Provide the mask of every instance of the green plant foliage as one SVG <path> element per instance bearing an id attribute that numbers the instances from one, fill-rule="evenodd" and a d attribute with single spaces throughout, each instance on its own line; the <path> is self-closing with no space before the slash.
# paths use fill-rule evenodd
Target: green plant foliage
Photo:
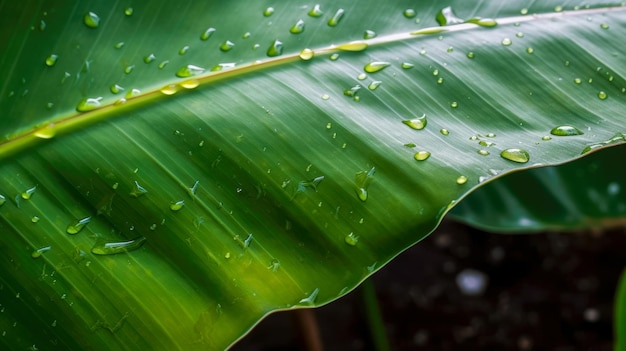
<path id="1" fill-rule="evenodd" d="M 614 321 L 614 337 L 615 335 L 614 351 L 623 350 L 626 348 L 626 333 L 623 332 L 626 330 L 626 269 L 621 275 L 617 286 L 615 298 Z"/>
<path id="2" fill-rule="evenodd" d="M 160 1 L 119 3 L 60 1 L 3 2 L 0 6 L 0 72 L 4 80 L 0 84 L 0 195 L 0 253 L 0 345 L 9 349 L 173 350 L 224 349 L 272 310 L 321 305 L 343 295 L 390 259 L 431 232 L 454 203 L 489 178 L 525 168 L 569 162 L 587 151 L 622 141 L 625 96 L 624 47 L 619 40 L 626 35 L 626 8 L 593 1 L 585 9 L 555 1 L 506 3 L 454 1 L 444 14 L 439 1 L 399 1 L 389 4 L 378 1 L 304 3 L 257 1 Z"/>

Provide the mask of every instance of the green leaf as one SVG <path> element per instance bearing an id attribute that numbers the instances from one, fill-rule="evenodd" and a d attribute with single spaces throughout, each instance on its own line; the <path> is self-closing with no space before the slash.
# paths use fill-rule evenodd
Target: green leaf
<path id="1" fill-rule="evenodd" d="M 534 166 L 558 164 L 575 159 L 584 151 L 623 141 L 624 69 L 625 8 L 593 1 L 587 9 L 562 8 L 555 2 L 517 4 L 452 2 L 453 16 L 466 22 L 440 27 L 435 20 L 442 6 L 438 1 L 382 3 L 376 1 L 273 4 L 267 1 L 96 3 L 59 1 L 4 2 L 0 7 L 1 136 L 0 192 L 6 200 L 0 211 L 0 302 L 0 344 L 9 349 L 128 350 L 151 349 L 225 349 L 271 310 L 322 305 L 344 294 L 400 252 L 430 233 L 453 204 L 489 177 Z M 572 126 L 585 134 L 557 136 L 571 129 L 558 126 Z"/>

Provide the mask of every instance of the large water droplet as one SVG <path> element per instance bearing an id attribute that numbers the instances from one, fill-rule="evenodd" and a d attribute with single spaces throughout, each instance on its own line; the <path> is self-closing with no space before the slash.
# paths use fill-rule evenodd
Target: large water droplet
<path id="1" fill-rule="evenodd" d="M 597 95 L 599 99 L 603 100 L 607 99 L 608 95 L 603 91 L 599 91 Z"/>
<path id="2" fill-rule="evenodd" d="M 308 48 L 306 48 L 302 50 L 299 55 L 300 59 L 307 61 L 312 59 L 314 55 L 314 51 Z"/>
<path id="3" fill-rule="evenodd" d="M 308 11 L 308 15 L 312 17 L 320 17 L 323 15 L 323 11 L 321 9 L 321 5 L 319 4 L 315 4 L 313 8 L 310 8 L 312 9 Z"/>
<path id="4" fill-rule="evenodd" d="M 391 66 L 389 62 L 376 61 L 368 63 L 364 67 L 364 71 L 368 73 L 373 73 L 378 72 L 384 69 L 389 66 Z"/>
<path id="5" fill-rule="evenodd" d="M 272 7 L 268 7 L 263 11 L 263 15 L 266 17 L 268 17 L 272 15 L 275 11 L 276 10 Z"/>
<path id="6" fill-rule="evenodd" d="M 91 250 L 92 253 L 98 255 L 109 255 L 128 252 L 140 248 L 144 244 L 147 239 L 144 236 L 131 240 L 119 242 L 109 242 L 102 240 L 97 241 Z"/>
<path id="7" fill-rule="evenodd" d="M 440 26 L 456 24 L 459 24 L 464 22 L 461 18 L 457 17 L 450 6 L 448 6 L 439 11 L 439 12 L 436 16 L 436 20 Z"/>
<path id="8" fill-rule="evenodd" d="M 328 24 L 329 26 L 333 27 L 337 26 L 340 21 L 342 18 L 345 12 L 345 10 L 341 8 L 335 12 L 335 14 L 329 19 Z"/>
<path id="9" fill-rule="evenodd" d="M 101 100 L 104 98 L 100 97 L 96 97 L 98 98 L 85 98 L 80 101 L 75 109 L 79 112 L 85 112 L 93 110 L 101 106 Z"/>
<path id="10" fill-rule="evenodd" d="M 368 44 L 364 41 L 358 40 L 359 41 L 354 41 L 344 44 L 337 46 L 338 51 L 339 50 L 346 51 L 351 51 L 355 52 L 362 51 L 366 50 L 368 48 Z"/>
<path id="11" fill-rule="evenodd" d="M 462 185 L 467 183 L 468 179 L 466 176 L 462 175 L 458 177 L 457 176 L 456 182 L 458 185 Z"/>
<path id="12" fill-rule="evenodd" d="M 425 128 L 427 124 L 427 116 L 424 114 L 421 116 L 413 119 L 407 120 L 402 121 L 402 123 L 408 126 L 413 129 L 417 130 L 421 130 Z"/>
<path id="13" fill-rule="evenodd" d="M 211 27 L 207 29 L 200 35 L 200 39 L 204 41 L 208 40 L 216 30 L 215 28 Z"/>
<path id="14" fill-rule="evenodd" d="M 201 74 L 205 71 L 205 69 L 201 67 L 193 65 L 187 65 L 183 67 L 182 67 L 176 72 L 176 76 L 181 78 L 185 78 L 195 76 Z"/>
<path id="15" fill-rule="evenodd" d="M 303 32 L 305 27 L 305 24 L 303 20 L 301 19 L 299 19 L 290 29 L 290 33 L 295 34 L 299 34 Z"/>
<path id="16" fill-rule="evenodd" d="M 416 15 L 416 11 L 414 9 L 410 8 L 409 9 L 405 9 L 403 12 L 404 17 L 409 18 L 414 18 Z"/>
<path id="17" fill-rule="evenodd" d="M 268 57 L 274 57 L 282 55 L 283 51 L 283 44 L 280 40 L 276 39 L 270 45 L 266 53 Z"/>
<path id="18" fill-rule="evenodd" d="M 92 28 L 96 28 L 98 27 L 100 22 L 100 18 L 96 13 L 92 12 L 88 12 L 88 13 L 84 15 L 83 20 L 84 23 L 87 27 Z"/>
<path id="19" fill-rule="evenodd" d="M 58 55 L 54 54 L 52 54 L 46 58 L 45 61 L 46 66 L 51 67 L 55 65 L 58 59 Z"/>
<path id="20" fill-rule="evenodd" d="M 127 7 L 126 9 L 125 7 L 124 14 L 127 16 L 132 16 L 134 12 L 134 9 L 131 7 Z"/>
<path id="21" fill-rule="evenodd" d="M 503 150 L 500 154 L 502 158 L 515 162 L 520 163 L 525 163 L 529 162 L 530 158 L 529 154 L 526 150 L 517 148 L 510 148 Z"/>
<path id="22" fill-rule="evenodd" d="M 414 159 L 418 161 L 423 161 L 427 159 L 431 156 L 431 153 L 429 151 L 421 150 L 423 151 L 419 151 L 414 154 Z"/>
<path id="23" fill-rule="evenodd" d="M 224 52 L 227 52 L 231 50 L 235 45 L 234 43 L 229 40 L 225 40 L 220 46 L 220 50 Z"/>
<path id="24" fill-rule="evenodd" d="M 53 138 L 56 134 L 56 130 L 54 122 L 46 125 L 35 130 L 33 134 L 35 136 L 42 139 L 49 139 Z"/>
<path id="25" fill-rule="evenodd" d="M 91 222 L 92 219 L 91 216 L 76 220 L 68 225 L 66 229 L 66 233 L 73 235 L 78 233 L 84 229 L 87 225 L 87 224 Z"/>
<path id="26" fill-rule="evenodd" d="M 170 84 L 165 86 L 160 90 L 163 94 L 168 95 L 174 95 L 177 91 L 178 93 L 178 86 L 174 84 Z"/>
<path id="27" fill-rule="evenodd" d="M 572 126 L 566 125 L 562 125 L 554 128 L 550 131 L 551 134 L 557 136 L 568 136 L 583 135 L 584 133 L 580 130 Z"/>

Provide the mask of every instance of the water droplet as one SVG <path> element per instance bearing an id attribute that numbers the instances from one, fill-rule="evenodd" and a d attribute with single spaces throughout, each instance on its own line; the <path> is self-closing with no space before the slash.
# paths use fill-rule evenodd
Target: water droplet
<path id="1" fill-rule="evenodd" d="M 599 91 L 597 95 L 599 99 L 603 100 L 607 99 L 608 95 L 603 91 Z"/>
<path id="2" fill-rule="evenodd" d="M 475 56 L 474 52 L 470 52 L 472 51 L 468 52 L 466 56 L 470 59 L 474 59 L 475 57 Z"/>
<path id="3" fill-rule="evenodd" d="M 33 135 L 39 138 L 44 139 L 49 139 L 53 138 L 56 134 L 55 123 L 51 123 L 37 129 L 33 132 Z"/>
<path id="4" fill-rule="evenodd" d="M 466 176 L 460 175 L 462 176 L 457 177 L 456 182 L 458 185 L 462 185 L 467 183 L 468 179 Z"/>
<path id="5" fill-rule="evenodd" d="M 516 37 L 521 38 L 525 37 L 523 36 L 525 35 L 521 32 L 517 32 L 516 35 Z"/>
<path id="6" fill-rule="evenodd" d="M 88 13 L 84 15 L 83 20 L 84 23 L 87 27 L 92 28 L 96 28 L 99 26 L 100 18 L 96 13 L 92 12 L 88 12 Z"/>
<path id="7" fill-rule="evenodd" d="M 377 33 L 371 30 L 366 30 L 364 33 L 364 39 L 371 39 L 376 37 L 377 35 Z"/>
<path id="8" fill-rule="evenodd" d="M 373 176 L 375 172 L 375 167 L 372 167 L 369 171 L 365 172 L 366 171 L 360 171 L 356 173 L 355 177 L 356 189 L 357 197 L 362 201 L 366 201 L 368 198 L 368 188 L 370 184 L 373 179 Z"/>
<path id="9" fill-rule="evenodd" d="M 439 79 L 438 77 L 437 84 L 443 84 L 444 80 L 444 78 L 440 77 Z"/>
<path id="10" fill-rule="evenodd" d="M 368 63 L 364 67 L 364 71 L 368 73 L 373 73 L 378 72 L 384 69 L 389 66 L 391 66 L 389 62 L 376 61 Z"/>
<path id="11" fill-rule="evenodd" d="M 45 21 L 43 20 L 40 21 L 39 30 L 43 32 L 46 28 L 46 26 L 47 26 Z"/>
<path id="12" fill-rule="evenodd" d="M 201 74 L 205 71 L 205 69 L 201 67 L 193 65 L 187 65 L 183 67 L 182 67 L 176 72 L 176 76 L 181 78 L 185 78 L 195 76 Z"/>
<path id="13" fill-rule="evenodd" d="M 110 91 L 114 94 L 118 94 L 123 91 L 124 91 L 124 88 L 117 84 L 115 84 L 110 87 Z"/>
<path id="14" fill-rule="evenodd" d="M 344 44 L 337 46 L 338 50 L 355 52 L 362 51 L 366 50 L 368 48 L 368 44 L 364 41 L 358 40 L 359 41 L 354 41 Z"/>
<path id="15" fill-rule="evenodd" d="M 177 91 L 178 93 L 178 86 L 174 84 L 170 84 L 165 86 L 160 90 L 163 94 L 168 95 L 174 95 Z"/>
<path id="16" fill-rule="evenodd" d="M 300 59 L 307 61 L 312 59 L 314 55 L 314 51 L 308 48 L 306 48 L 302 50 L 299 55 Z"/>
<path id="17" fill-rule="evenodd" d="M 127 16 L 132 16 L 134 12 L 133 8 L 132 7 L 128 7 L 124 10 L 124 14 Z"/>
<path id="18" fill-rule="evenodd" d="M 382 83 L 382 81 L 373 81 L 368 85 L 368 89 L 374 91 L 372 90 L 376 90 Z"/>
<path id="19" fill-rule="evenodd" d="M 419 151 L 414 154 L 414 159 L 418 161 L 423 161 L 427 159 L 431 156 L 431 153 L 428 151 L 421 150 L 423 151 Z"/>
<path id="20" fill-rule="evenodd" d="M 324 94 L 320 97 L 324 100 L 327 100 L 331 97 L 327 94 Z"/>
<path id="21" fill-rule="evenodd" d="M 528 10 L 527 8 L 523 8 L 520 10 L 520 14 L 524 15 L 528 14 Z"/>
<path id="22" fill-rule="evenodd" d="M 449 131 L 446 129 L 441 129 L 440 132 L 442 135 L 447 136 L 449 135 Z"/>
<path id="23" fill-rule="evenodd" d="M 124 73 L 127 74 L 131 74 L 135 67 L 135 65 L 130 65 L 124 68 Z"/>
<path id="24" fill-rule="evenodd" d="M 140 248 L 144 244 L 147 239 L 144 236 L 131 240 L 119 242 L 108 242 L 104 240 L 98 240 L 91 250 L 92 253 L 98 255 L 109 255 L 128 252 Z"/>
<path id="25" fill-rule="evenodd" d="M 135 96 L 137 96 L 142 92 L 138 89 L 132 89 L 126 93 L 125 98 L 128 99 L 129 99 Z"/>
<path id="26" fill-rule="evenodd" d="M 227 52 L 231 50 L 235 45 L 234 43 L 229 40 L 225 40 L 220 46 L 220 50 L 223 52 Z"/>
<path id="27" fill-rule="evenodd" d="M 534 49 L 532 47 L 528 47 L 526 50 L 526 51 L 528 54 L 532 54 L 534 53 Z"/>
<path id="28" fill-rule="evenodd" d="M 360 85 L 356 85 L 350 88 L 351 89 L 344 90 L 343 94 L 346 96 L 352 97 L 356 97 L 361 87 Z"/>
<path id="29" fill-rule="evenodd" d="M 32 252 L 31 257 L 36 259 L 37 258 L 41 257 L 41 255 L 45 252 L 50 250 L 51 248 L 51 246 L 47 246 L 38 249 Z"/>
<path id="30" fill-rule="evenodd" d="M 436 34 L 444 32 L 448 31 L 447 30 L 446 28 L 425 28 L 415 31 L 409 33 L 412 35 L 427 35 Z M 426 54 L 426 50 L 422 49 L 420 52 L 420 55 L 424 55 Z"/>
<path id="31" fill-rule="evenodd" d="M 25 190 L 20 194 L 22 199 L 27 200 L 31 199 L 32 195 L 36 192 L 37 188 L 37 186 L 35 186 L 31 188 Z"/>
<path id="32" fill-rule="evenodd" d="M 487 18 L 473 17 L 463 22 L 468 23 L 472 23 L 478 25 L 482 27 L 493 27 L 497 26 L 497 21 L 493 19 Z"/>
<path id="33" fill-rule="evenodd" d="M 266 53 L 268 57 L 274 57 L 282 55 L 283 51 L 283 44 L 280 40 L 276 39 L 270 45 Z"/>
<path id="34" fill-rule="evenodd" d="M 0 206 L 4 205 L 6 202 L 6 197 L 4 195 L 0 195 Z"/>
<path id="35" fill-rule="evenodd" d="M 601 28 L 607 30 L 605 29 L 609 29 L 609 25 L 605 23 L 602 23 L 600 26 Z"/>
<path id="36" fill-rule="evenodd" d="M 183 46 L 179 51 L 178 54 L 181 55 L 185 55 L 188 51 L 190 47 L 187 45 Z"/>
<path id="37" fill-rule="evenodd" d="M 453 103 L 452 101 L 450 105 L 452 108 L 456 108 L 458 107 L 458 103 L 455 101 Z"/>
<path id="38" fill-rule="evenodd" d="M 517 148 L 510 148 L 502 151 L 500 154 L 501 157 L 508 160 L 519 163 L 525 163 L 529 162 L 530 158 L 529 154 L 526 150 Z"/>
<path id="39" fill-rule="evenodd" d="M 303 20 L 301 19 L 300 19 L 289 29 L 290 33 L 295 34 L 299 34 L 303 32 L 305 27 L 305 24 Z"/>
<path id="40" fill-rule="evenodd" d="M 51 67 L 55 65 L 58 59 L 58 55 L 54 54 L 52 54 L 46 58 L 45 61 L 46 66 Z"/>
<path id="41" fill-rule="evenodd" d="M 344 239 L 345 243 L 351 246 L 356 246 L 360 237 L 356 236 L 352 231 L 350 234 L 346 235 Z"/>
<path id="42" fill-rule="evenodd" d="M 173 202 L 169 205 L 171 211 L 175 211 L 175 212 L 180 210 L 184 207 L 185 203 L 184 200 L 179 200 L 181 201 Z"/>
<path id="43" fill-rule="evenodd" d="M 137 198 L 146 194 L 149 192 L 136 181 L 134 181 L 133 187 L 130 193 L 128 194 L 131 196 Z"/>
<path id="44" fill-rule="evenodd" d="M 360 73 L 357 77 L 358 80 L 363 80 L 367 79 L 367 74 L 363 73 Z"/>
<path id="45" fill-rule="evenodd" d="M 338 25 L 344 14 L 345 10 L 341 8 L 335 12 L 335 14 L 329 19 L 328 24 L 329 26 L 334 27 Z"/>
<path id="46" fill-rule="evenodd" d="M 299 304 L 306 305 L 313 305 L 319 293 L 319 288 L 315 288 L 308 297 L 300 300 L 299 303 Z"/>
<path id="47" fill-rule="evenodd" d="M 489 155 L 490 153 L 489 151 L 482 149 L 481 149 L 477 151 L 478 153 L 479 154 L 485 156 Z"/>
<path id="48" fill-rule="evenodd" d="M 68 225 L 66 229 L 66 232 L 73 235 L 78 233 L 83 230 L 85 226 L 89 223 L 90 223 L 92 218 L 90 217 L 91 216 L 76 220 Z"/>
<path id="49" fill-rule="evenodd" d="M 34 223 L 38 223 L 40 221 L 40 217 L 36 216 L 34 216 L 31 218 L 31 222 Z"/>
<path id="50" fill-rule="evenodd" d="M 413 119 L 407 120 L 403 120 L 402 123 L 408 126 L 413 129 L 417 130 L 421 130 L 425 128 L 427 124 L 427 117 L 424 113 L 422 116 Z"/>
<path id="51" fill-rule="evenodd" d="M 119 42 L 115 44 L 114 47 L 116 49 L 120 49 L 126 44 L 123 42 Z"/>
<path id="52" fill-rule="evenodd" d="M 406 69 L 410 69 L 414 67 L 414 64 L 412 64 L 407 62 L 403 62 L 401 65 L 401 68 Z"/>
<path id="53" fill-rule="evenodd" d="M 439 71 L 440 70 L 436 69 L 434 70 L 433 70 L 432 74 L 434 75 L 432 76 L 436 76 L 439 75 Z"/>
<path id="54" fill-rule="evenodd" d="M 263 12 L 263 16 L 268 17 L 272 15 L 274 12 L 276 10 L 272 7 L 267 7 Z"/>
<path id="55" fill-rule="evenodd" d="M 85 112 L 93 110 L 101 106 L 101 103 L 102 97 L 99 97 L 95 98 L 85 98 L 80 101 L 75 109 L 79 112 Z"/>
<path id="56" fill-rule="evenodd" d="M 557 12 L 561 12 L 563 11 L 563 7 L 559 5 L 557 6 L 555 6 L 554 11 Z"/>
<path id="57" fill-rule="evenodd" d="M 331 55 L 330 55 L 329 59 L 332 61 L 336 61 L 339 57 L 339 54 L 335 53 Z"/>
<path id="58" fill-rule="evenodd" d="M 463 23 L 464 21 L 460 18 L 455 15 L 451 7 L 447 6 L 440 11 L 439 12 L 436 16 L 436 20 L 440 26 L 450 25 Z"/>
<path id="59" fill-rule="evenodd" d="M 546 135 L 547 136 L 543 136 L 541 139 L 544 141 L 547 141 L 552 139 L 551 137 Z"/>
<path id="60" fill-rule="evenodd" d="M 212 27 L 208 27 L 200 36 L 200 39 L 204 41 L 208 40 L 216 30 L 216 29 Z"/>
<path id="61" fill-rule="evenodd" d="M 584 133 L 580 130 L 572 126 L 566 125 L 562 125 L 554 128 L 550 131 L 550 134 L 557 136 L 568 136 L 583 135 Z"/>
<path id="62" fill-rule="evenodd" d="M 509 38 L 504 38 L 503 40 L 502 38 L 501 44 L 504 46 L 509 46 L 513 43 L 512 42 Z"/>
<path id="63" fill-rule="evenodd" d="M 491 147 L 495 145 L 497 145 L 493 142 L 491 142 L 484 140 L 480 140 L 478 144 L 485 147 Z"/>
<path id="64" fill-rule="evenodd" d="M 321 9 L 321 5 L 319 4 L 315 4 L 312 9 L 308 11 L 308 15 L 312 17 L 320 17 L 323 15 L 323 11 Z"/>
<path id="65" fill-rule="evenodd" d="M 144 60 L 144 63 L 148 64 L 152 62 L 156 59 L 155 55 L 151 53 L 151 54 L 148 55 L 144 57 L 143 62 Z"/>

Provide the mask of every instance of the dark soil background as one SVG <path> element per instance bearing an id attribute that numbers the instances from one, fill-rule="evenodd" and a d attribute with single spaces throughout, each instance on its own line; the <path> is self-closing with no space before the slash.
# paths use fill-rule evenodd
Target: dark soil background
<path id="1" fill-rule="evenodd" d="M 444 222 L 436 232 L 402 254 L 372 277 L 392 350 L 612 350 L 613 329 L 612 318 L 613 300 L 618 277 L 626 265 L 626 228 L 604 232 L 553 233 L 505 235 L 491 234 L 452 222 Z M 373 351 L 358 290 L 315 311 L 326 351 Z M 260 323 L 254 330 L 231 349 L 235 351 L 273 351 L 302 350 L 292 311 L 272 314 Z M 472 269 L 484 273 L 488 280 L 486 289 L 480 296 L 463 294 L 456 281 L 457 274 L 465 269 Z"/>

